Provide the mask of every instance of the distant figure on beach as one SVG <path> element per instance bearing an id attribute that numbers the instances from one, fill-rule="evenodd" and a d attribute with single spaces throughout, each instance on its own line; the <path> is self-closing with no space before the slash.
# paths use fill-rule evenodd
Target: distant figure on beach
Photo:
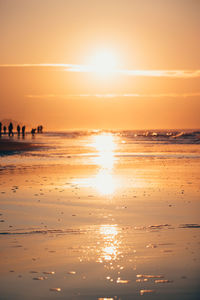
<path id="1" fill-rule="evenodd" d="M 20 126 L 18 124 L 17 129 L 18 137 L 20 134 Z"/>
<path id="2" fill-rule="evenodd" d="M 0 137 L 2 133 L 2 123 L 0 121 Z"/>
<path id="3" fill-rule="evenodd" d="M 12 135 L 13 137 L 13 125 L 11 121 L 8 127 L 9 132 L 9 136 L 11 136 Z"/>
<path id="4" fill-rule="evenodd" d="M 36 131 L 36 128 L 32 128 L 31 132 L 32 136 L 34 136 Z"/>
<path id="5" fill-rule="evenodd" d="M 43 126 L 41 125 L 40 124 L 37 128 L 37 133 L 42 133 L 43 131 Z"/>
<path id="6" fill-rule="evenodd" d="M 25 126 L 22 126 L 22 135 L 24 138 L 25 134 Z"/>
<path id="7" fill-rule="evenodd" d="M 4 134 L 6 134 L 6 130 L 7 130 L 6 126 L 3 127 Z"/>

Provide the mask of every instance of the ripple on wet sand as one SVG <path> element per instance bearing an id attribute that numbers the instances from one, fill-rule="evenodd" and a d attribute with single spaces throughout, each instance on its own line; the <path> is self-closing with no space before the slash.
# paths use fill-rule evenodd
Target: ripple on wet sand
<path id="1" fill-rule="evenodd" d="M 61 290 L 61 288 L 51 288 L 48 290 L 55 292 L 60 292 Z"/>
<path id="2" fill-rule="evenodd" d="M 181 228 L 200 228 L 200 224 L 182 224 L 178 227 Z"/>
<path id="3" fill-rule="evenodd" d="M 148 278 L 143 278 L 139 279 L 136 279 L 136 282 L 147 282 L 148 280 Z"/>
<path id="4" fill-rule="evenodd" d="M 155 293 L 155 290 L 140 290 L 140 295 L 148 294 Z"/>
<path id="5" fill-rule="evenodd" d="M 31 270 L 31 271 L 29 272 L 34 274 L 39 272 L 37 271 Z"/>
<path id="6" fill-rule="evenodd" d="M 77 273 L 74 271 L 68 271 L 67 274 L 71 275 L 75 275 Z"/>
<path id="7" fill-rule="evenodd" d="M 170 280 L 155 280 L 155 283 L 172 283 L 174 281 Z"/>
<path id="8" fill-rule="evenodd" d="M 164 278 L 164 276 L 162 275 L 151 275 L 141 274 L 137 274 L 136 277 L 139 278 Z"/>
<path id="9" fill-rule="evenodd" d="M 118 278 L 116 282 L 122 284 L 126 284 L 130 283 L 130 280 L 124 280 L 120 278 Z"/>
<path id="10" fill-rule="evenodd" d="M 114 298 L 98 298 L 98 300 L 114 300 Z"/>
<path id="11" fill-rule="evenodd" d="M 38 277 L 31 278 L 34 280 L 38 280 L 41 281 L 42 280 L 46 280 L 48 278 L 44 276 L 40 276 Z"/>

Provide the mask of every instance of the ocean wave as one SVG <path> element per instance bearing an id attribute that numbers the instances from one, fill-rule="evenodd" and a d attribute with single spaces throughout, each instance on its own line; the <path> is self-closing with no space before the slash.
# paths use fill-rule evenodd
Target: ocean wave
<path id="1" fill-rule="evenodd" d="M 185 130 L 181 131 L 177 130 L 127 130 L 118 131 L 112 130 L 100 131 L 102 130 L 96 131 L 74 131 L 52 132 L 48 132 L 44 134 L 47 137 L 66 139 L 75 139 L 81 137 L 95 135 L 99 135 L 103 133 L 109 133 L 125 138 L 135 141 L 148 141 L 174 143 L 187 143 L 196 144 L 200 143 L 200 130 Z"/>

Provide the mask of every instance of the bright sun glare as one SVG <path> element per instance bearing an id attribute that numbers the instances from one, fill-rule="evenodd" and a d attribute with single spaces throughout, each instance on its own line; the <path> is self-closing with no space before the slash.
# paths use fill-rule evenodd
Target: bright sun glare
<path id="1" fill-rule="evenodd" d="M 115 54 L 108 50 L 102 50 L 104 51 L 97 52 L 91 59 L 90 64 L 92 68 L 95 72 L 102 73 L 104 73 L 113 72 L 116 67 L 117 60 Z"/>

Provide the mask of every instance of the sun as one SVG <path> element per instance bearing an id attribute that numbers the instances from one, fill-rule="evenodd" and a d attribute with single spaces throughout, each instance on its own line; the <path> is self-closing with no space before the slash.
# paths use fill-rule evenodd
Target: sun
<path id="1" fill-rule="evenodd" d="M 109 50 L 102 50 L 96 53 L 92 56 L 90 61 L 90 65 L 93 71 L 99 73 L 107 73 L 112 72 L 115 70 L 117 63 L 116 55 L 111 51 Z"/>

